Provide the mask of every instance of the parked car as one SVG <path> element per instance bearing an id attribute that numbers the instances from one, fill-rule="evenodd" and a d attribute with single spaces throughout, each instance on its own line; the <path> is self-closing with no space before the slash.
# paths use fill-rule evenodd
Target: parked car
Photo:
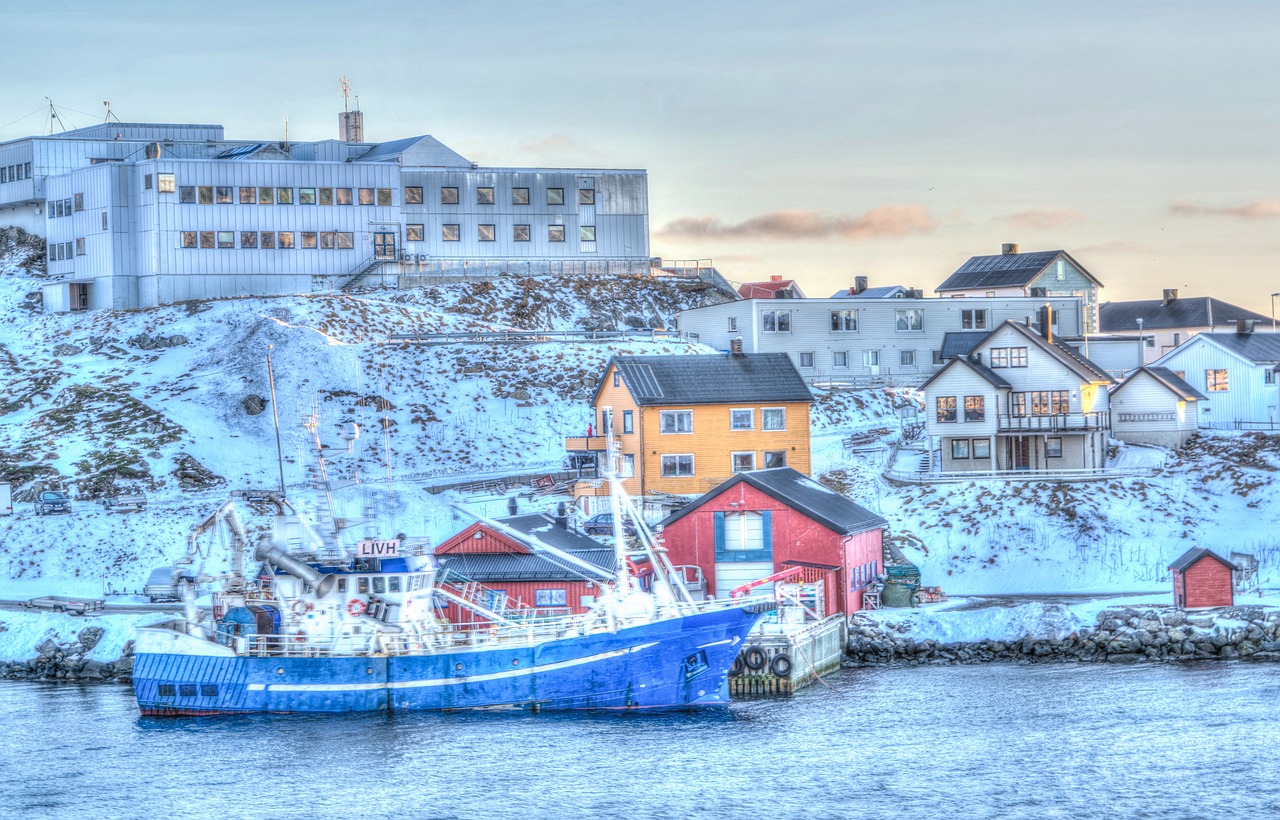
<path id="1" fill-rule="evenodd" d="M 182 584 L 195 584 L 195 575 L 189 570 L 170 567 L 162 567 L 152 571 L 143 589 L 143 594 L 147 596 L 152 603 L 163 602 L 178 602 L 183 600 Z"/>
<path id="2" fill-rule="evenodd" d="M 614 535 L 613 517 L 611 513 L 600 513 L 586 520 L 582 525 L 583 532 L 590 535 Z M 633 536 L 636 532 L 635 524 L 627 518 L 624 522 L 624 532 Z"/>
<path id="3" fill-rule="evenodd" d="M 71 513 L 71 500 L 66 494 L 56 491 L 42 491 L 34 504 L 36 515 Z"/>

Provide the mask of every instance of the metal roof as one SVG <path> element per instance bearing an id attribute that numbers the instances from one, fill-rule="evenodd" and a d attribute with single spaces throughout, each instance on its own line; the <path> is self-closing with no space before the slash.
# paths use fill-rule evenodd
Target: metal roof
<path id="1" fill-rule="evenodd" d="M 471 162 L 429 135 L 422 135 L 377 144 L 355 160 L 359 162 L 399 162 L 408 166 L 476 167 Z M 411 161 L 405 161 L 407 155 Z"/>
<path id="2" fill-rule="evenodd" d="M 555 548 L 568 551 L 592 550 L 601 548 L 600 543 L 580 532 L 557 525 L 552 517 L 543 513 L 533 513 L 494 519 L 499 523 L 523 534 L 532 548 L 537 548 L 533 541 L 539 541 Z"/>
<path id="3" fill-rule="evenodd" d="M 792 291 L 792 298 L 803 298 L 804 294 L 794 279 L 776 280 L 761 282 L 750 282 L 740 285 L 737 292 L 742 299 L 762 298 L 775 298 L 776 293 L 781 290 L 787 290 Z"/>
<path id="4" fill-rule="evenodd" d="M 1008 287 L 1025 287 L 1059 257 L 1064 256 L 1082 273 L 1097 285 L 1102 284 L 1063 249 L 1036 252 L 1003 254 L 972 257 L 946 279 L 935 291 L 993 289 Z"/>
<path id="5" fill-rule="evenodd" d="M 588 577 L 584 570 L 545 552 L 528 554 L 502 552 L 498 553 L 456 553 L 438 554 L 437 559 L 441 567 L 476 582 L 559 580 L 578 580 Z M 529 548 L 537 551 L 539 542 L 570 553 L 576 557 L 598 567 L 607 575 L 615 566 L 615 552 L 582 533 L 559 526 L 552 517 L 539 512 L 495 519 L 500 524 L 521 534 Z"/>
<path id="6" fill-rule="evenodd" d="M 642 406 L 774 402 L 812 402 L 813 396 L 786 353 L 758 353 L 754 354 L 731 354 L 615 356 L 611 362 L 621 375 L 624 384 L 637 404 Z M 592 401 L 594 407 L 599 394 L 598 388 Z"/>
<path id="7" fill-rule="evenodd" d="M 1005 320 L 993 333 L 1006 326 L 1013 328 L 1081 376 L 1091 381 L 1104 381 L 1111 384 L 1114 380 L 1104 369 L 1091 361 L 1069 345 L 1055 339 L 1051 342 L 1027 326 L 1012 320 Z"/>
<path id="8" fill-rule="evenodd" d="M 1237 569 L 1231 562 L 1209 549 L 1205 548 L 1192 548 L 1185 553 L 1168 566 L 1169 570 L 1183 571 L 1203 558 L 1208 557 L 1212 558 L 1232 569 Z"/>
<path id="9" fill-rule="evenodd" d="M 980 362 L 974 360 L 965 355 L 953 357 L 942 368 L 927 379 L 918 389 L 923 390 L 953 366 L 957 364 L 963 364 L 996 388 L 1009 389 L 1013 386 L 993 370 Z"/>
<path id="10" fill-rule="evenodd" d="M 1144 330 L 1202 327 L 1234 324 L 1237 319 L 1250 319 L 1262 322 L 1269 322 L 1271 318 L 1212 297 L 1175 298 L 1167 303 L 1160 299 L 1102 303 L 1099 309 L 1100 328 L 1104 332 L 1129 331 L 1137 330 L 1137 322 L 1141 318 Z"/>
<path id="11" fill-rule="evenodd" d="M 1130 374 L 1118 385 L 1111 390 L 1112 394 L 1117 393 L 1131 382 L 1140 373 L 1146 373 L 1181 399 L 1185 401 L 1208 401 L 1207 397 L 1202 394 L 1171 370 L 1164 367 L 1145 366 Z"/>
<path id="12" fill-rule="evenodd" d="M 961 331 L 945 332 L 941 350 L 941 356 L 944 361 L 950 359 L 962 356 L 967 356 L 970 351 L 989 335 L 989 331 Z"/>
<path id="13" fill-rule="evenodd" d="M 852 288 L 846 288 L 836 292 L 829 298 L 865 299 L 900 298 L 909 291 L 906 287 L 899 285 L 889 286 L 869 287 L 858 293 L 851 293 Z"/>
<path id="14" fill-rule="evenodd" d="M 884 518 L 789 467 L 739 473 L 704 495 L 669 516 L 660 523 L 664 527 L 678 520 L 737 484 L 744 482 L 838 534 L 849 535 L 888 526 Z"/>
<path id="15" fill-rule="evenodd" d="M 1280 333 L 1258 332 L 1244 334 L 1220 332 L 1198 334 L 1193 339 L 1202 337 L 1216 343 L 1256 364 L 1273 365 L 1280 364 Z M 1178 348 L 1170 353 L 1165 358 L 1177 352 Z"/>

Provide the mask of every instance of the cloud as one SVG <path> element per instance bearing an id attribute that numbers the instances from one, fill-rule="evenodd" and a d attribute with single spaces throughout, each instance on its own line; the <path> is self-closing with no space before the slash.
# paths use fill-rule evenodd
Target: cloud
<path id="1" fill-rule="evenodd" d="M 1158 250 L 1155 246 L 1139 242 L 1123 240 L 1119 240 L 1074 248 L 1073 253 L 1085 254 L 1090 253 L 1154 253 Z"/>
<path id="2" fill-rule="evenodd" d="M 1047 209 L 1035 209 L 1003 217 L 1003 221 L 1016 228 L 1035 230 L 1048 230 L 1062 228 L 1085 223 L 1087 221 L 1083 214 L 1073 209 L 1065 208 L 1049 208 Z"/>
<path id="3" fill-rule="evenodd" d="M 787 240 L 838 239 L 854 242 L 884 237 L 898 237 L 913 234 L 930 234 L 936 229 L 937 223 L 924 206 L 899 204 L 877 207 L 859 216 L 833 215 L 804 210 L 780 210 L 754 217 L 738 223 L 726 223 L 717 217 L 710 216 L 681 218 L 668 223 L 658 232 L 666 237 L 685 239 L 730 239 Z"/>
<path id="4" fill-rule="evenodd" d="M 1259 200 L 1238 206 L 1209 206 L 1200 204 L 1181 198 L 1174 201 L 1170 207 L 1169 212 L 1174 215 L 1189 216 L 1199 216 L 1203 215 L 1222 216 L 1251 220 L 1280 218 L 1280 199 Z"/>

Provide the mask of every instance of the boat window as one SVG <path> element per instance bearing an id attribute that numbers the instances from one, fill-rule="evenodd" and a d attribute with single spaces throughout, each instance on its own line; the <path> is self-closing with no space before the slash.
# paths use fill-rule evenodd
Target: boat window
<path id="1" fill-rule="evenodd" d="M 369 591 L 369 579 L 366 577 L 360 577 L 358 580 L 358 592 L 362 594 L 367 594 Z"/>
<path id="2" fill-rule="evenodd" d="M 179 695 L 183 697 L 195 697 L 197 694 L 197 686 L 194 684 L 179 684 Z"/>
<path id="3" fill-rule="evenodd" d="M 347 578 L 339 578 L 337 581 L 336 588 L 337 592 L 341 593 L 345 593 L 347 590 Z"/>
<path id="4" fill-rule="evenodd" d="M 175 686 L 172 684 L 158 684 L 158 697 L 175 697 Z"/>
<path id="5" fill-rule="evenodd" d="M 202 697 L 216 697 L 218 694 L 218 686 L 215 684 L 200 684 L 200 691 Z"/>
<path id="6" fill-rule="evenodd" d="M 373 589 L 374 593 L 380 594 L 385 592 L 385 579 L 382 577 L 375 577 L 373 580 Z"/>
<path id="7" fill-rule="evenodd" d="M 392 576 L 389 580 L 388 592 L 401 592 L 401 578 L 398 576 Z"/>

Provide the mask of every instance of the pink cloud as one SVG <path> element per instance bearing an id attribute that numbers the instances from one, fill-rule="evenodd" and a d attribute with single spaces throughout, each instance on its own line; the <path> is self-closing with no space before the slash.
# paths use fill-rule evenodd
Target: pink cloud
<path id="1" fill-rule="evenodd" d="M 689 239 L 756 239 L 779 240 L 832 239 L 851 241 L 932 233 L 938 225 L 924 206 L 897 204 L 877 207 L 859 216 L 833 215 L 804 210 L 780 210 L 747 219 L 737 223 L 727 223 L 717 217 L 710 216 L 681 218 L 668 223 L 658 232 L 667 237 Z"/>
<path id="2" fill-rule="evenodd" d="M 1073 209 L 1065 208 L 1049 208 L 1047 209 L 1035 209 L 1003 217 L 1003 221 L 1016 228 L 1036 230 L 1048 230 L 1062 228 L 1085 223 L 1087 221 L 1083 214 Z"/>
<path id="3" fill-rule="evenodd" d="M 1186 216 L 1198 216 L 1202 215 L 1223 216 L 1250 220 L 1280 218 L 1280 199 L 1259 200 L 1238 206 L 1209 206 L 1200 204 L 1181 198 L 1174 201 L 1169 209 L 1171 214 Z"/>

